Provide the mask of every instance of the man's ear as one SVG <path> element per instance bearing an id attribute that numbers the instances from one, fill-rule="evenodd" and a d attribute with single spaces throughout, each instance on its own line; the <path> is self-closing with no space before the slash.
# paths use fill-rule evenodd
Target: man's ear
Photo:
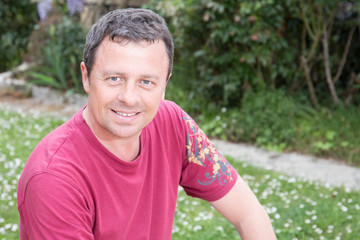
<path id="1" fill-rule="evenodd" d="M 81 62 L 80 68 L 81 66 L 82 81 L 83 87 L 86 93 L 89 93 L 90 89 L 90 88 L 89 84 L 90 85 L 88 73 L 87 69 L 84 62 Z"/>
<path id="2" fill-rule="evenodd" d="M 172 75 L 172 73 L 169 74 L 166 84 L 167 83 L 168 83 L 170 79 L 170 78 Z"/>
<path id="3" fill-rule="evenodd" d="M 165 96 L 166 88 L 172 74 L 173 73 L 170 73 L 166 82 L 165 90 L 163 91 L 162 100 L 165 100 Z"/>

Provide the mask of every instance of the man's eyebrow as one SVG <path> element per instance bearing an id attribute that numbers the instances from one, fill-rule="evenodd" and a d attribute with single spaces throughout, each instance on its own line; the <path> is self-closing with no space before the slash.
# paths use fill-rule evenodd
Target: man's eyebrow
<path id="1" fill-rule="evenodd" d="M 159 78 L 159 76 L 155 75 L 147 74 L 143 74 L 145 75 L 141 75 L 141 78 L 150 79 L 154 80 L 158 80 Z"/>
<path id="2" fill-rule="evenodd" d="M 126 74 L 122 72 L 113 71 L 109 70 L 111 71 L 104 70 L 106 71 L 101 72 L 101 75 L 105 77 L 106 76 L 122 76 L 126 75 Z"/>
<path id="3" fill-rule="evenodd" d="M 127 74 L 123 72 L 117 71 L 108 70 L 104 70 L 101 74 L 102 77 L 115 76 L 127 76 Z M 143 74 L 138 77 L 140 78 L 153 80 L 157 80 L 156 81 L 160 79 L 160 77 L 156 75 L 152 74 Z"/>

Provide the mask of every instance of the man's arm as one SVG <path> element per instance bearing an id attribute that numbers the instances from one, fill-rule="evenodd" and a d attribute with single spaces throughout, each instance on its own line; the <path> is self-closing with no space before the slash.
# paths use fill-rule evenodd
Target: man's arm
<path id="1" fill-rule="evenodd" d="M 239 175 L 236 182 L 233 187 L 225 196 L 218 200 L 213 202 L 210 202 L 213 207 L 235 226 L 243 240 L 260 239 L 276 239 L 269 217 L 260 203 L 252 191 Z"/>

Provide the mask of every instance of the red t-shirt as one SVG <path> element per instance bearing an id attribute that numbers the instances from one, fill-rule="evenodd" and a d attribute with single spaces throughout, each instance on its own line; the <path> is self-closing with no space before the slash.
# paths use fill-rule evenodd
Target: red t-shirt
<path id="1" fill-rule="evenodd" d="M 189 195 L 209 201 L 218 200 L 230 190 L 236 181 L 237 173 L 217 151 L 205 135 L 185 112 L 173 102 L 162 101 L 157 114 L 151 123 L 141 132 L 141 153 L 133 162 L 124 162 L 111 153 L 99 142 L 86 123 L 80 111 L 68 121 L 53 131 L 41 141 L 30 156 L 19 181 L 18 192 L 18 207 L 20 215 L 20 239 L 118 239 L 171 239 L 174 215 L 179 183 Z"/>

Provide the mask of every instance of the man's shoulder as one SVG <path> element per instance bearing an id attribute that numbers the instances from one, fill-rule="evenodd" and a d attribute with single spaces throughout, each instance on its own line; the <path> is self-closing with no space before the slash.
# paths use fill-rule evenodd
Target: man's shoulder
<path id="1" fill-rule="evenodd" d="M 74 128 L 73 117 L 71 119 L 54 129 L 39 142 L 30 155 L 25 166 L 24 170 L 22 175 L 29 175 L 29 177 L 33 175 L 44 171 L 48 169 L 51 162 L 55 157 L 53 157 L 61 153 L 68 152 L 69 157 L 74 154 L 71 151 L 76 148 L 71 147 L 73 140 L 71 140 L 73 137 L 79 135 L 75 126 Z"/>
<path id="2" fill-rule="evenodd" d="M 74 117 L 73 117 L 52 131 L 39 142 L 29 157 L 26 163 L 19 182 L 18 190 L 18 194 L 24 194 L 29 183 L 35 176 L 46 175 L 47 177 L 66 176 L 73 173 L 71 170 L 71 162 L 76 159 L 78 149 L 75 144 L 80 141 L 81 135 L 82 135 L 75 123 Z"/>
<path id="3" fill-rule="evenodd" d="M 74 117 L 64 123 L 53 130 L 39 142 L 35 149 L 34 148 L 33 154 L 40 154 L 44 151 L 50 154 L 57 152 L 59 148 L 61 148 L 64 143 L 65 143 L 67 139 L 72 138 L 78 136 L 78 129 L 75 125 L 74 121 Z"/>
<path id="4" fill-rule="evenodd" d="M 165 100 L 161 101 L 158 112 L 158 115 L 163 115 L 168 116 L 179 117 L 181 118 L 184 114 L 184 112 L 180 106 L 178 106 L 175 102 L 168 100 Z"/>

